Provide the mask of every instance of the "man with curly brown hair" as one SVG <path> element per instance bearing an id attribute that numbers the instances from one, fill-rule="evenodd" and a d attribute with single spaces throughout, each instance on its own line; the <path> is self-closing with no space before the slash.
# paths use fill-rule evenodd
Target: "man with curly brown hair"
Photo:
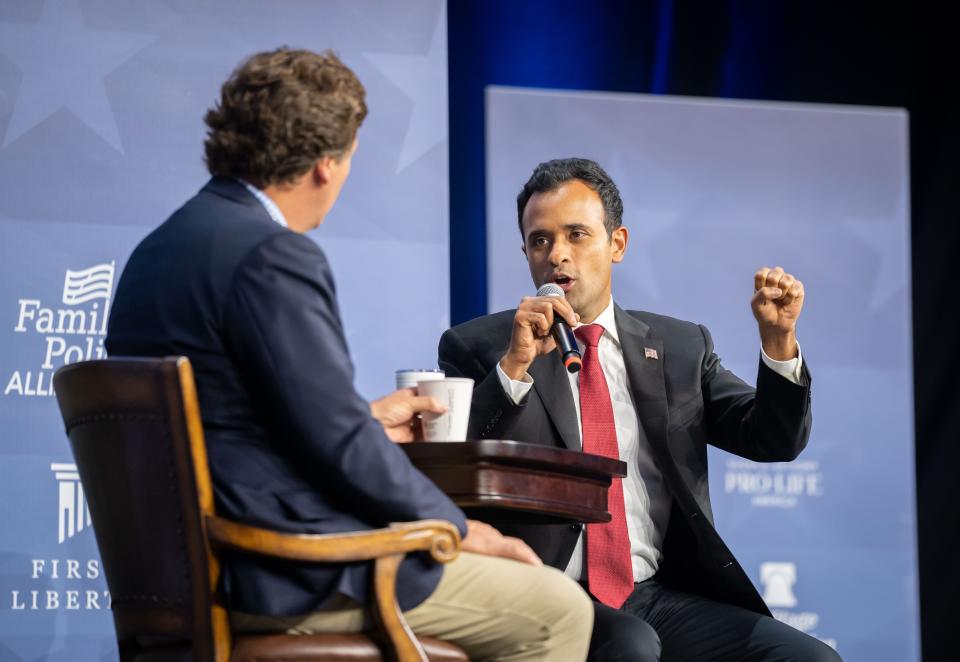
<path id="1" fill-rule="evenodd" d="M 207 113 L 206 161 L 213 179 L 136 248 L 120 279 L 105 341 L 110 354 L 188 356 L 194 366 L 218 511 L 237 521 L 297 533 L 328 533 L 375 529 L 400 520 L 443 519 L 454 523 L 464 537 L 460 558 L 442 567 L 419 555 L 406 559 L 397 579 L 398 600 L 414 632 L 456 642 L 474 659 L 523 660 L 577 660 L 586 656 L 593 613 L 590 601 L 576 583 L 543 563 L 524 543 L 471 520 L 410 463 L 394 442 L 410 440 L 410 419 L 419 411 L 441 411 L 437 403 L 404 389 L 369 404 L 357 394 L 329 265 L 321 249 L 303 233 L 322 224 L 349 174 L 359 128 L 367 112 L 363 85 L 334 54 L 285 49 L 253 55 L 224 83 L 219 104 Z M 311 565 L 270 561 L 239 555 L 225 559 L 224 586 L 236 630 L 311 632 L 362 630 L 371 577 L 368 563 Z"/>

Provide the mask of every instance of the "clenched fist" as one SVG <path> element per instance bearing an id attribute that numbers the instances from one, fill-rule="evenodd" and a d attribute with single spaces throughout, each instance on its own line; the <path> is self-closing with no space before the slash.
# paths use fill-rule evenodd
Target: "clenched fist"
<path id="1" fill-rule="evenodd" d="M 750 303 L 759 327 L 759 331 L 764 352 L 774 360 L 789 360 L 797 357 L 796 324 L 804 302 L 804 288 L 802 282 L 778 266 L 772 269 L 764 266 L 754 274 L 754 293 Z"/>

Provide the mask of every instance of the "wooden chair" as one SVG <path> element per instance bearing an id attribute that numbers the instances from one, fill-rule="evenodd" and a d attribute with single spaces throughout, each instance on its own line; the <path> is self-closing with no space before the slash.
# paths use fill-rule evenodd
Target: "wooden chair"
<path id="1" fill-rule="evenodd" d="M 108 359 L 63 366 L 53 377 L 57 398 L 86 495 L 109 589 L 120 656 L 123 662 L 191 661 L 196 662 L 307 660 L 467 660 L 462 650 L 450 643 L 424 638 L 418 641 L 408 627 L 396 602 L 395 583 L 398 566 L 408 552 L 427 552 L 438 562 L 449 562 L 459 554 L 459 533 L 452 524 L 440 520 L 395 524 L 386 529 L 334 535 L 293 535 L 252 527 L 216 516 L 195 384 L 189 360 L 183 357 L 158 359 Z M 322 563 L 370 561 L 375 565 L 371 607 L 375 629 L 369 634 L 289 635 L 281 634 L 232 636 L 225 604 L 218 589 L 220 573 L 219 551 L 226 549 L 281 559 Z"/>

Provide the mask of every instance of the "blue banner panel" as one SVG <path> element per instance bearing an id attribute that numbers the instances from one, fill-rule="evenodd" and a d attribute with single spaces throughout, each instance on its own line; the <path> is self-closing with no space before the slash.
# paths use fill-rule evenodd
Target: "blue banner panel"
<path id="1" fill-rule="evenodd" d="M 906 662 L 919 659 L 914 483 L 910 314 L 907 116 L 902 110 L 495 88 L 486 95 L 489 310 L 512 308 L 533 290 L 516 223 L 516 195 L 538 162 L 572 155 L 595 159 L 620 186 L 630 241 L 625 261 L 614 269 L 614 299 L 622 306 L 653 311 L 706 324 L 727 367 L 749 382 L 755 379 L 759 354 L 758 332 L 749 307 L 755 269 L 780 265 L 805 282 L 807 298 L 797 331 L 803 354 L 813 376 L 813 433 L 807 449 L 791 464 L 758 464 L 710 448 L 710 488 L 717 527 L 777 618 L 830 643 L 850 662 Z"/>
<path id="2" fill-rule="evenodd" d="M 202 161 L 203 116 L 233 68 L 249 54 L 282 46 L 335 50 L 366 85 L 370 113 L 362 129 L 349 183 L 321 229 L 312 235 L 332 261 L 360 391 L 370 398 L 392 391 L 395 368 L 435 366 L 437 337 L 449 325 L 446 40 L 445 4 L 440 0 L 387 3 L 364 0 L 346 3 L 309 0 L 268 3 L 253 0 L 190 2 L 41 0 L 0 4 L 0 408 L 0 660 L 116 660 L 109 596 L 84 497 L 52 392 L 51 375 L 64 364 L 103 356 L 103 338 L 111 297 L 125 261 L 137 242 L 201 187 L 208 177 Z M 383 333 L 385 319 L 392 323 L 389 336 Z"/>

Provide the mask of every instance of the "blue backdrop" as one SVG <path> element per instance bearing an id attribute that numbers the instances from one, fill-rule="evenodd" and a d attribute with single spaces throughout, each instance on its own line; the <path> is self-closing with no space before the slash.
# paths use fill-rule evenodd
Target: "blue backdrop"
<path id="1" fill-rule="evenodd" d="M 0 5 L 0 381 L 0 660 L 113 660 L 116 656 L 107 590 L 83 498 L 50 385 L 53 372 L 65 363 L 102 355 L 103 322 L 124 261 L 138 241 L 202 186 L 207 176 L 202 162 L 203 114 L 217 97 L 220 84 L 246 55 L 282 45 L 336 50 L 366 85 L 371 112 L 360 133 L 360 147 L 341 199 L 315 237 L 332 261 L 361 391 L 370 398 L 392 390 L 394 368 L 434 366 L 436 339 L 448 325 L 447 69 L 445 8 L 441 0 L 408 2 L 228 1 L 34 0 Z M 381 333 L 383 317 L 404 320 L 388 338 Z"/>

